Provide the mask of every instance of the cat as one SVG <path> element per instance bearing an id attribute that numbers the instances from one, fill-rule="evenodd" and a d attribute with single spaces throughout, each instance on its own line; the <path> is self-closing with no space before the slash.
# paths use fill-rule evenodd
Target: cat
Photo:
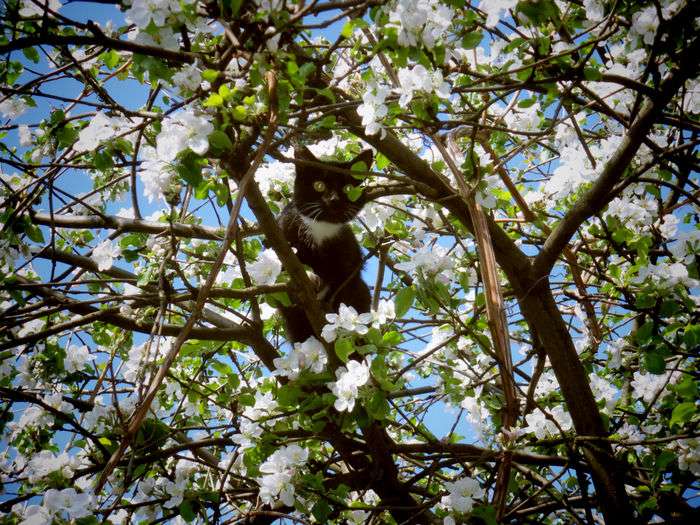
<path id="1" fill-rule="evenodd" d="M 371 301 L 369 288 L 362 278 L 363 259 L 361 249 L 348 223 L 357 216 L 363 205 L 362 200 L 350 201 L 349 192 L 361 182 L 349 174 L 314 166 L 297 163 L 293 199 L 283 210 L 278 218 L 278 222 L 288 242 L 294 248 L 299 259 L 313 270 L 319 298 L 327 310 L 336 311 L 341 303 L 354 308 L 359 313 L 369 312 Z M 280 307 L 286 326 L 288 339 L 292 342 L 303 342 L 314 333 L 303 309 L 298 306 Z M 295 160 L 315 162 L 349 171 L 354 163 L 363 162 L 368 169 L 372 165 L 373 151 L 365 150 L 349 162 L 320 161 L 304 146 L 295 147 Z"/>

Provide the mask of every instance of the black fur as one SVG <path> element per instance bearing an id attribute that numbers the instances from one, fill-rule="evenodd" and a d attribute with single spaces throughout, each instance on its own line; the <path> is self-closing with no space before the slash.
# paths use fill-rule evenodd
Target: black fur
<path id="1" fill-rule="evenodd" d="M 369 311 L 371 302 L 369 289 L 360 276 L 363 264 L 361 249 L 348 223 L 355 217 L 362 207 L 361 199 L 354 203 L 349 199 L 346 190 L 348 185 L 356 186 L 361 182 L 350 175 L 319 167 L 297 164 L 293 200 L 280 214 L 278 222 L 291 246 L 295 248 L 300 261 L 310 267 L 318 278 L 319 297 L 329 310 L 336 311 L 341 303 L 352 306 L 360 313 Z M 304 342 L 313 332 L 303 309 L 297 306 L 280 308 L 285 321 L 288 337 L 293 342 Z M 339 231 L 319 244 L 314 241 L 303 218 L 338 225 Z M 368 168 L 372 162 L 372 151 L 367 149 L 350 162 L 333 162 L 323 161 L 323 164 L 348 170 L 356 162 L 363 161 Z M 296 160 L 319 162 L 306 147 L 296 148 Z M 319 191 L 319 181 L 323 183 L 323 191 Z"/>

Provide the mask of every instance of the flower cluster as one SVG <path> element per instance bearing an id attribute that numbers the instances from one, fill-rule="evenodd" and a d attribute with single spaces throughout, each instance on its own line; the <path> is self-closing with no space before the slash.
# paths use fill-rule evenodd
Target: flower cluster
<path id="1" fill-rule="evenodd" d="M 83 345 L 79 347 L 74 345 L 70 345 L 66 352 L 66 357 L 64 360 L 64 367 L 66 372 L 70 373 L 82 370 L 88 361 L 94 360 L 96 356 L 91 354 L 87 346 Z"/>
<path id="2" fill-rule="evenodd" d="M 126 21 L 133 24 L 140 29 L 145 29 L 151 24 L 157 28 L 161 28 L 166 25 L 166 21 L 178 15 L 181 11 L 181 6 L 179 0 L 132 0 L 130 8 L 126 11 L 125 16 Z"/>
<path id="3" fill-rule="evenodd" d="M 248 271 L 253 282 L 259 285 L 267 285 L 274 284 L 281 271 L 282 267 L 281 263 L 274 250 L 268 248 L 261 252 L 257 260 L 248 266 Z"/>
<path id="4" fill-rule="evenodd" d="M 114 259 L 119 257 L 121 253 L 121 250 L 118 245 L 114 244 L 109 240 L 105 240 L 97 246 L 94 249 L 91 256 L 92 260 L 97 264 L 98 271 L 106 271 L 110 269 Z"/>
<path id="5" fill-rule="evenodd" d="M 658 374 L 644 373 L 640 371 L 636 371 L 633 375 L 633 379 L 631 383 L 634 397 L 641 399 L 646 403 L 650 403 L 656 399 L 662 397 L 664 391 L 669 385 L 674 383 L 681 378 L 681 373 L 677 371 L 669 371 L 663 374 Z"/>
<path id="6" fill-rule="evenodd" d="M 528 414 L 525 419 L 528 425 L 525 429 L 525 433 L 534 433 L 538 439 L 543 439 L 549 436 L 556 436 L 560 433 L 559 428 L 565 432 L 571 429 L 573 424 L 570 414 L 563 406 L 555 406 L 549 410 L 550 418 L 548 418 L 542 410 L 538 409 Z"/>
<path id="7" fill-rule="evenodd" d="M 387 115 L 388 109 L 385 103 L 386 98 L 390 92 L 389 88 L 383 85 L 379 85 L 373 80 L 367 83 L 366 90 L 363 95 L 363 103 L 357 107 L 357 112 L 362 118 L 362 124 L 365 128 L 366 135 L 374 135 L 382 131 L 382 138 L 386 132 L 380 122 L 381 119 Z"/>
<path id="8" fill-rule="evenodd" d="M 51 514 L 59 515 L 63 512 L 67 513 L 70 519 L 77 519 L 89 516 L 95 506 L 95 501 L 94 496 L 88 493 L 79 493 L 73 488 L 67 488 L 62 490 L 50 489 L 44 494 L 43 505 L 48 509 Z"/>
<path id="9" fill-rule="evenodd" d="M 416 46 L 421 42 L 430 50 L 446 36 L 447 31 L 451 26 L 455 11 L 443 3 L 436 0 L 398 0 L 394 6 L 388 6 L 390 25 L 399 27 L 398 42 L 400 46 Z"/>
<path id="10" fill-rule="evenodd" d="M 278 449 L 261 464 L 259 470 L 264 475 L 257 480 L 261 487 L 259 495 L 262 502 L 274 507 L 282 503 L 290 507 L 294 505 L 294 497 L 295 489 L 292 480 L 299 468 L 305 464 L 308 458 L 308 450 L 296 444 L 292 444 Z"/>
<path id="11" fill-rule="evenodd" d="M 423 244 L 407 261 L 396 264 L 397 269 L 416 275 L 420 272 L 430 275 L 438 275 L 445 276 L 445 272 L 451 271 L 454 264 L 453 258 L 448 253 L 447 249 L 439 245 L 435 245 Z"/>
<path id="12" fill-rule="evenodd" d="M 274 359 L 273 363 L 276 369 L 274 374 L 288 377 L 292 380 L 296 379 L 302 370 L 309 370 L 315 373 L 322 373 L 327 363 L 327 357 L 323 345 L 316 338 L 312 336 L 302 343 L 295 343 L 293 349 L 288 355 Z"/>
<path id="13" fill-rule="evenodd" d="M 404 109 L 412 99 L 415 91 L 422 91 L 428 93 L 434 92 L 442 98 L 449 98 L 450 91 L 450 87 L 448 83 L 443 80 L 442 72 L 438 70 L 430 72 L 422 64 L 417 64 L 410 68 L 401 68 L 398 72 L 398 77 L 400 85 L 400 94 L 399 105 Z"/>
<path id="14" fill-rule="evenodd" d="M 131 124 L 121 117 L 110 117 L 98 111 L 87 126 L 80 131 L 78 140 L 73 147 L 75 151 L 79 152 L 94 151 L 100 143 L 111 139 L 127 131 L 131 128 Z"/>
<path id="15" fill-rule="evenodd" d="M 365 335 L 368 331 L 368 324 L 372 322 L 373 317 L 371 313 L 366 313 L 358 314 L 354 307 L 341 304 L 339 307 L 338 314 L 326 314 L 326 320 L 329 322 L 322 329 L 322 336 L 325 341 L 332 342 L 337 338 L 338 330 Z"/>
<path id="16" fill-rule="evenodd" d="M 209 147 L 208 137 L 214 130 L 214 126 L 209 118 L 195 114 L 191 107 L 183 111 L 165 118 L 162 123 L 161 132 L 158 136 L 156 149 L 158 158 L 166 162 L 172 162 L 180 152 L 189 149 L 200 156 L 206 153 Z"/>
<path id="17" fill-rule="evenodd" d="M 344 411 L 351 412 L 354 408 L 359 388 L 368 382 L 370 374 L 368 365 L 364 362 L 359 362 L 352 360 L 347 363 L 347 367 L 341 366 L 336 371 L 337 381 L 328 383 L 328 387 L 337 398 L 333 406 L 340 412 Z"/>
<path id="18" fill-rule="evenodd" d="M 251 448 L 255 446 L 259 437 L 263 434 L 263 429 L 259 421 L 273 414 L 277 408 L 277 403 L 271 393 L 265 393 L 257 392 L 255 396 L 255 403 L 253 407 L 246 407 L 240 419 L 239 433 L 231 437 L 233 441 L 240 445 L 241 449 Z"/>
<path id="19" fill-rule="evenodd" d="M 60 0 L 53 0 L 34 2 L 31 0 L 21 0 L 21 7 L 19 13 L 22 17 L 30 18 L 43 16 L 45 11 L 44 4 L 50 11 L 58 12 L 62 5 Z"/>
<path id="20" fill-rule="evenodd" d="M 441 498 L 441 503 L 450 510 L 459 513 L 465 513 L 470 511 L 473 507 L 474 500 L 479 499 L 484 497 L 485 492 L 476 479 L 466 476 L 453 481 L 445 483 L 445 488 L 449 493 Z"/>

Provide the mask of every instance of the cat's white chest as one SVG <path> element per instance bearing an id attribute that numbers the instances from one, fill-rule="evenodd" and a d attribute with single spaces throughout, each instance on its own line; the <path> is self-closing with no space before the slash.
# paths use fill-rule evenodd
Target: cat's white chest
<path id="1" fill-rule="evenodd" d="M 301 219 L 305 227 L 308 234 L 316 245 L 320 245 L 339 234 L 343 226 L 343 224 L 332 223 L 324 221 L 316 221 L 308 218 L 302 215 Z"/>

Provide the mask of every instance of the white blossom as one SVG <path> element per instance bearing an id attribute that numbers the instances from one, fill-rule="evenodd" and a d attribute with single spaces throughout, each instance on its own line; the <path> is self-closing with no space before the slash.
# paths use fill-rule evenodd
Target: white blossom
<path id="1" fill-rule="evenodd" d="M 67 373 L 71 373 L 81 371 L 85 366 L 88 361 L 95 360 L 96 356 L 91 354 L 87 346 L 83 345 L 79 347 L 74 345 L 70 345 L 66 352 L 66 357 L 64 360 L 64 368 Z"/>
<path id="2" fill-rule="evenodd" d="M 247 267 L 251 278 L 253 282 L 259 285 L 269 285 L 274 284 L 281 271 L 282 266 L 277 255 L 273 249 L 268 248 L 258 254 L 258 259 Z"/>
<path id="3" fill-rule="evenodd" d="M 6 118 L 13 119 L 17 118 L 27 110 L 28 106 L 21 98 L 17 97 L 12 97 L 0 102 L 0 115 Z"/>
<path id="4" fill-rule="evenodd" d="M 297 471 L 305 464 L 308 458 L 308 450 L 296 444 L 292 444 L 278 449 L 261 464 L 259 469 L 263 476 L 257 480 L 261 487 L 259 495 L 263 503 L 276 506 L 280 501 L 288 506 L 293 506 L 295 489 L 292 480 Z"/>
<path id="5" fill-rule="evenodd" d="M 336 375 L 337 381 L 329 383 L 327 385 L 336 398 L 334 406 L 339 412 L 346 411 L 351 412 L 354 408 L 355 402 L 358 395 L 358 389 L 369 381 L 370 374 L 368 365 L 364 362 L 361 363 L 350 359 L 346 366 L 339 367 L 336 371 Z"/>
<path id="6" fill-rule="evenodd" d="M 72 475 L 71 458 L 64 452 L 56 456 L 50 450 L 42 450 L 32 456 L 27 465 L 27 476 L 30 483 L 36 483 L 53 472 L 60 472 L 63 477 L 67 478 Z"/>
<path id="7" fill-rule="evenodd" d="M 384 325 L 390 320 L 394 319 L 396 316 L 395 309 L 395 305 L 393 301 L 384 299 L 381 299 L 378 304 L 376 310 L 371 311 L 373 319 L 372 324 L 374 327 L 379 328 Z"/>
<path id="8" fill-rule="evenodd" d="M 417 64 L 410 68 L 402 68 L 398 70 L 398 77 L 400 85 L 400 93 L 399 106 L 405 108 L 412 99 L 414 92 L 419 91 L 430 93 L 434 92 L 444 98 L 448 98 L 450 90 L 449 85 L 443 79 L 441 70 L 436 70 L 430 73 L 422 64 Z"/>
<path id="9" fill-rule="evenodd" d="M 156 149 L 159 159 L 166 162 L 172 162 L 178 154 L 188 148 L 198 155 L 203 155 L 209 149 L 208 135 L 214 131 L 214 126 L 209 117 L 196 115 L 191 107 L 185 110 L 165 118 L 162 123 L 161 132 L 158 136 Z"/>
<path id="10" fill-rule="evenodd" d="M 161 158 L 156 149 L 145 145 L 142 149 L 142 161 L 140 167 L 139 176 L 144 186 L 144 193 L 150 202 L 157 200 L 165 200 L 165 193 L 169 186 L 173 176 L 171 172 L 169 162 Z"/>
<path id="11" fill-rule="evenodd" d="M 381 131 L 383 138 L 385 131 L 379 121 L 387 115 L 388 109 L 384 102 L 389 92 L 388 86 L 379 85 L 373 80 L 368 82 L 366 90 L 363 94 L 363 103 L 357 108 L 357 112 L 362 118 L 362 124 L 365 128 L 366 135 L 375 135 Z"/>
<path id="12" fill-rule="evenodd" d="M 113 138 L 127 129 L 126 123 L 122 118 L 116 117 L 109 117 L 98 111 L 90 122 L 88 126 L 82 129 L 79 134 L 79 139 L 73 146 L 74 150 L 78 152 L 92 151 L 96 149 L 100 143 Z"/>
<path id="13" fill-rule="evenodd" d="M 91 256 L 92 260 L 97 264 L 98 271 L 106 271 L 111 268 L 114 259 L 119 257 L 121 253 L 120 247 L 109 240 L 105 240 L 96 247 L 94 249 Z"/>
<path id="14" fill-rule="evenodd" d="M 285 376 L 292 380 L 296 379 L 302 370 L 309 370 L 315 373 L 322 373 L 327 363 L 327 358 L 324 347 L 316 338 L 312 336 L 302 343 L 295 343 L 292 350 L 288 355 L 274 359 L 273 363 L 276 369 L 274 374 Z"/>
<path id="15" fill-rule="evenodd" d="M 25 147 L 30 147 L 33 143 L 33 137 L 30 129 L 28 125 L 18 125 L 18 137 L 20 146 Z"/>
<path id="16" fill-rule="evenodd" d="M 125 18 L 127 22 L 135 24 L 138 28 L 145 29 L 151 21 L 157 27 L 164 26 L 170 15 L 179 13 L 181 10 L 179 0 L 133 0 L 130 7 L 125 14 Z"/>
<path id="17" fill-rule="evenodd" d="M 176 73 L 172 76 L 172 83 L 182 90 L 191 91 L 195 91 L 199 86 L 202 80 L 201 73 L 196 64 L 188 64 L 184 66 Z"/>
<path id="18" fill-rule="evenodd" d="M 396 264 L 397 269 L 416 275 L 419 271 L 430 275 L 437 274 L 444 276 L 452 270 L 453 266 L 453 258 L 447 253 L 447 249 L 437 244 L 434 245 L 424 244 L 412 255 L 409 261 L 403 262 Z"/>
<path id="19" fill-rule="evenodd" d="M 603 20 L 604 16 L 604 3 L 600 0 L 583 0 L 583 6 L 587 19 L 593 22 L 597 22 Z"/>
<path id="20" fill-rule="evenodd" d="M 632 25 L 630 30 L 630 34 L 640 36 L 645 45 L 649 45 L 653 44 L 655 35 L 659 24 L 659 19 L 655 5 L 650 5 L 644 9 L 637 12 L 632 15 Z"/>
<path id="21" fill-rule="evenodd" d="M 29 505 L 22 514 L 23 521 L 21 521 L 19 525 L 51 525 L 53 519 L 49 511 L 46 507 L 37 505 Z"/>
<path id="22" fill-rule="evenodd" d="M 525 419 L 528 425 L 525 430 L 529 433 L 534 433 L 538 439 L 543 439 L 549 436 L 557 436 L 560 432 L 556 424 L 565 432 L 571 429 L 573 424 L 570 414 L 561 406 L 556 406 L 548 410 L 551 418 L 547 418 L 540 408 L 528 414 Z"/>
<path id="23" fill-rule="evenodd" d="M 442 505 L 455 512 L 462 513 L 470 512 L 473 507 L 474 500 L 484 498 L 485 492 L 476 479 L 466 476 L 451 482 L 445 482 L 445 488 L 449 493 L 441 498 Z"/>
<path id="24" fill-rule="evenodd" d="M 513 9 L 519 0 L 481 0 L 479 4 L 479 8 L 486 13 L 487 17 L 486 22 L 486 26 L 492 28 L 496 26 L 501 18 L 505 16 L 508 10 Z"/>
<path id="25" fill-rule="evenodd" d="M 678 229 L 679 219 L 675 216 L 671 214 L 666 214 L 662 218 L 658 227 L 659 231 L 663 238 L 667 240 L 671 240 L 676 234 Z"/>
<path id="26" fill-rule="evenodd" d="M 90 516 L 95 505 L 94 497 L 87 493 L 79 493 L 73 488 L 67 488 L 62 490 L 50 489 L 45 492 L 43 501 L 45 507 L 55 514 L 59 514 L 62 512 L 67 512 L 71 520 Z"/>
<path id="27" fill-rule="evenodd" d="M 54 12 L 58 12 L 62 5 L 60 0 L 39 0 L 35 2 L 31 0 L 21 0 L 21 7 L 19 12 L 20 16 L 28 18 L 43 16 L 45 9 L 44 5 Z"/>
<path id="28" fill-rule="evenodd" d="M 690 287 L 698 286 L 698 280 L 689 277 L 688 270 L 684 264 L 677 262 L 661 261 L 656 264 L 649 264 L 639 269 L 637 277 L 632 281 L 636 283 L 643 283 L 648 280 L 660 289 L 669 289 L 679 285 Z"/>
<path id="29" fill-rule="evenodd" d="M 668 371 L 662 374 L 656 374 L 646 373 L 639 371 L 633 373 L 633 378 L 631 385 L 633 389 L 633 393 L 636 398 L 640 398 L 647 403 L 651 402 L 655 399 L 659 399 L 663 391 L 668 385 L 676 382 L 680 377 L 680 372 L 676 371 Z"/>
<path id="30" fill-rule="evenodd" d="M 695 477 L 700 476 L 700 440 L 696 439 L 683 439 L 677 441 L 678 465 L 680 470 L 689 470 Z"/>
<path id="31" fill-rule="evenodd" d="M 358 314 L 354 307 L 340 303 L 338 314 L 326 314 L 326 319 L 328 323 L 322 328 L 322 338 L 328 342 L 334 341 L 337 337 L 338 330 L 342 330 L 363 335 L 368 332 L 368 325 L 372 320 L 372 313 L 364 313 Z"/>
<path id="32" fill-rule="evenodd" d="M 398 0 L 394 6 L 390 5 L 386 8 L 389 13 L 389 24 L 399 27 L 398 42 L 400 46 L 416 46 L 421 41 L 428 49 L 432 49 L 434 45 L 443 39 L 452 23 L 454 12 L 450 7 L 436 0 Z"/>

